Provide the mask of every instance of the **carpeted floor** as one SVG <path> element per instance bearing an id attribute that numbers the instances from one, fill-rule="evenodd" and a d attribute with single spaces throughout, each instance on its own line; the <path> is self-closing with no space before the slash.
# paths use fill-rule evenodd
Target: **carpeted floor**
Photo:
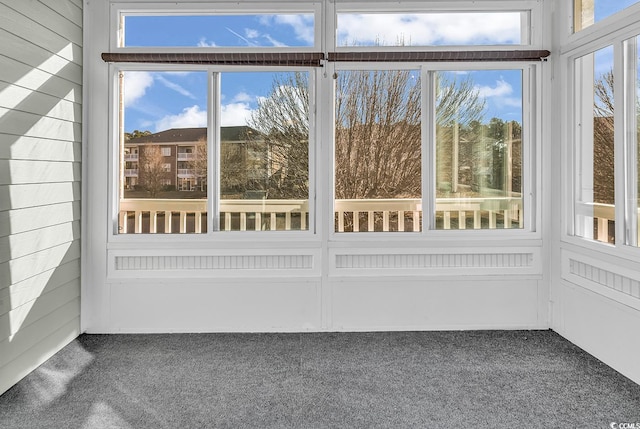
<path id="1" fill-rule="evenodd" d="M 81 336 L 0 398 L 0 427 L 4 429 L 25 428 L 152 429 L 252 428 L 610 428 L 612 423 L 636 423 L 640 428 L 640 387 L 551 331 L 470 331 L 450 332 L 248 334 L 86 335 Z"/>

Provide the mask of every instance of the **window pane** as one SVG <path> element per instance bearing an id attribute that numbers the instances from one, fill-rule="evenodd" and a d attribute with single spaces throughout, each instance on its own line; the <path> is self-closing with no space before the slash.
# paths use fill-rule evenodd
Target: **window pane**
<path id="1" fill-rule="evenodd" d="M 613 113 L 614 99 L 613 50 L 611 46 L 579 58 L 575 62 L 575 73 L 576 137 L 576 181 L 577 185 L 575 231 L 576 235 L 614 244 L 615 238 L 614 150 L 614 120 Z"/>
<path id="2" fill-rule="evenodd" d="M 420 80 L 418 71 L 396 70 L 376 71 L 341 71 L 337 73 L 335 109 L 335 232 L 410 231 L 421 231 L 421 119 Z"/>
<path id="3" fill-rule="evenodd" d="M 197 233 L 206 232 L 207 226 L 207 74 L 202 72 L 169 72 L 123 71 L 120 75 L 120 151 L 121 149 L 119 184 L 120 203 L 118 229 L 119 233 Z"/>
<path id="4" fill-rule="evenodd" d="M 523 12 L 462 12 L 439 13 L 339 13 L 337 19 L 337 47 L 358 46 L 428 46 L 451 45 L 509 45 L 526 44 L 529 40 L 523 40 L 521 24 Z"/>
<path id="5" fill-rule="evenodd" d="M 480 71 L 446 71 L 436 73 L 436 200 L 435 229 L 464 229 L 523 228 L 522 169 L 522 70 L 484 70 Z"/>
<path id="6" fill-rule="evenodd" d="M 599 21 L 620 11 L 638 2 L 638 0 L 574 0 L 574 33 L 588 27 Z"/>
<path id="7" fill-rule="evenodd" d="M 243 73 L 221 73 L 221 86 L 222 96 L 219 161 L 220 167 L 220 229 L 224 231 L 239 230 L 265 231 L 272 230 L 309 230 L 309 89 L 307 72 L 243 72 Z"/>
<path id="8" fill-rule="evenodd" d="M 123 22 L 124 34 L 123 46 L 130 47 L 234 47 L 238 48 L 273 47 L 289 47 L 314 46 L 314 14 L 300 14 L 258 14 L 236 15 L 164 15 L 144 16 L 136 15 L 124 16 Z"/>

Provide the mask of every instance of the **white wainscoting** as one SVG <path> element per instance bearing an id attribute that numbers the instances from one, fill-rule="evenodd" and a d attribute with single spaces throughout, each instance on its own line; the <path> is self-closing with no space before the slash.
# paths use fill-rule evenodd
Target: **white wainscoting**
<path id="1" fill-rule="evenodd" d="M 610 258 L 600 257 L 594 252 L 579 253 L 564 249 L 562 253 L 562 279 L 559 288 L 556 313 L 559 319 L 554 321 L 552 328 L 577 345 L 636 382 L 640 384 L 640 340 L 637 335 L 640 330 L 640 272 L 628 263 L 623 266 L 624 261 L 612 262 Z"/>

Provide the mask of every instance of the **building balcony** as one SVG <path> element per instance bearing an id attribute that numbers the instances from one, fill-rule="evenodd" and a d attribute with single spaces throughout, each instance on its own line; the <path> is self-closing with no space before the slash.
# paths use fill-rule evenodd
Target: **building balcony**
<path id="1" fill-rule="evenodd" d="M 195 178 L 195 173 L 193 169 L 178 169 L 177 172 L 177 177 L 182 178 Z"/>
<path id="2" fill-rule="evenodd" d="M 196 156 L 195 157 L 195 153 L 184 153 L 178 152 L 177 155 L 177 160 L 180 161 L 190 161 L 195 160 Z"/>
<path id="3" fill-rule="evenodd" d="M 135 153 L 128 153 L 124 154 L 124 161 L 133 162 L 137 162 L 139 159 L 139 154 Z"/>
<path id="4" fill-rule="evenodd" d="M 137 169 L 125 169 L 124 172 L 124 176 L 127 177 L 138 177 L 139 173 L 139 170 Z"/>

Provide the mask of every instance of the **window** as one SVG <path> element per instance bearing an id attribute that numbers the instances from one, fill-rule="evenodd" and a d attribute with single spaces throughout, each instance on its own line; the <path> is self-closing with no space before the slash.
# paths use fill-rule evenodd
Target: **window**
<path id="1" fill-rule="evenodd" d="M 184 161 L 177 157 L 177 170 L 175 157 L 178 143 L 190 142 L 201 147 L 207 146 L 208 81 L 206 72 L 177 70 L 167 71 L 123 70 L 118 74 L 117 85 L 120 90 L 121 109 L 119 113 L 120 147 L 123 154 L 120 170 L 118 233 L 203 233 L 207 231 L 207 165 L 206 155 Z"/>
<path id="2" fill-rule="evenodd" d="M 580 57 L 575 60 L 575 86 L 574 90 L 576 114 L 576 167 L 575 235 L 608 243 L 615 243 L 615 176 L 614 137 L 615 133 L 614 112 L 614 83 L 613 48 L 610 46 Z"/>
<path id="3" fill-rule="evenodd" d="M 469 0 L 452 8 L 439 2 L 432 10 L 416 10 L 416 3 L 379 5 L 374 12 L 368 4 L 323 1 L 275 4 L 252 10 L 255 5 L 217 2 L 190 5 L 196 9 L 182 10 L 179 4 L 166 4 L 158 11 L 142 3 L 115 3 L 111 51 L 102 55 L 112 66 L 118 109 L 113 128 L 118 130 L 117 233 L 190 233 L 223 236 L 228 232 L 291 231 L 315 233 L 314 206 L 334 204 L 326 226 L 338 233 L 401 233 L 408 238 L 445 230 L 535 230 L 533 173 L 529 163 L 535 146 L 535 62 L 541 58 L 534 50 L 517 48 L 538 45 L 529 25 L 539 13 L 536 2 L 507 1 L 499 8 L 493 3 L 484 8 Z"/>
<path id="4" fill-rule="evenodd" d="M 231 14 L 165 15 L 124 14 L 120 31 L 123 37 L 119 45 L 123 47 L 158 47 L 239 48 L 258 48 L 313 47 L 315 43 L 315 21 L 313 13 Z"/>
<path id="5" fill-rule="evenodd" d="M 335 209 L 336 213 L 335 232 L 367 232 L 379 231 L 416 232 L 421 230 L 422 162 L 421 117 L 421 96 L 420 73 L 415 70 L 381 70 L 369 71 L 345 70 L 337 73 L 336 80 L 335 115 Z"/>
<path id="6" fill-rule="evenodd" d="M 623 10 L 639 2 L 637 0 L 618 0 L 614 1 L 610 0 L 574 0 L 574 33 L 584 29 L 605 18 Z"/>
<path id="7" fill-rule="evenodd" d="M 337 37 L 336 46 L 341 47 L 368 46 L 395 46 L 490 45 L 516 45 L 528 43 L 528 34 L 522 24 L 526 12 L 453 12 L 440 11 L 429 13 L 415 13 L 411 12 L 401 13 L 390 12 L 364 13 L 341 12 L 337 14 Z M 462 27 L 466 31 L 459 31 Z M 496 31 L 497 26 L 501 31 Z"/>
<path id="8" fill-rule="evenodd" d="M 436 104 L 435 108 L 436 138 L 436 196 L 435 229 L 508 229 L 524 227 L 523 191 L 523 156 L 524 143 L 527 135 L 523 122 L 523 70 L 459 70 L 436 72 Z"/>

